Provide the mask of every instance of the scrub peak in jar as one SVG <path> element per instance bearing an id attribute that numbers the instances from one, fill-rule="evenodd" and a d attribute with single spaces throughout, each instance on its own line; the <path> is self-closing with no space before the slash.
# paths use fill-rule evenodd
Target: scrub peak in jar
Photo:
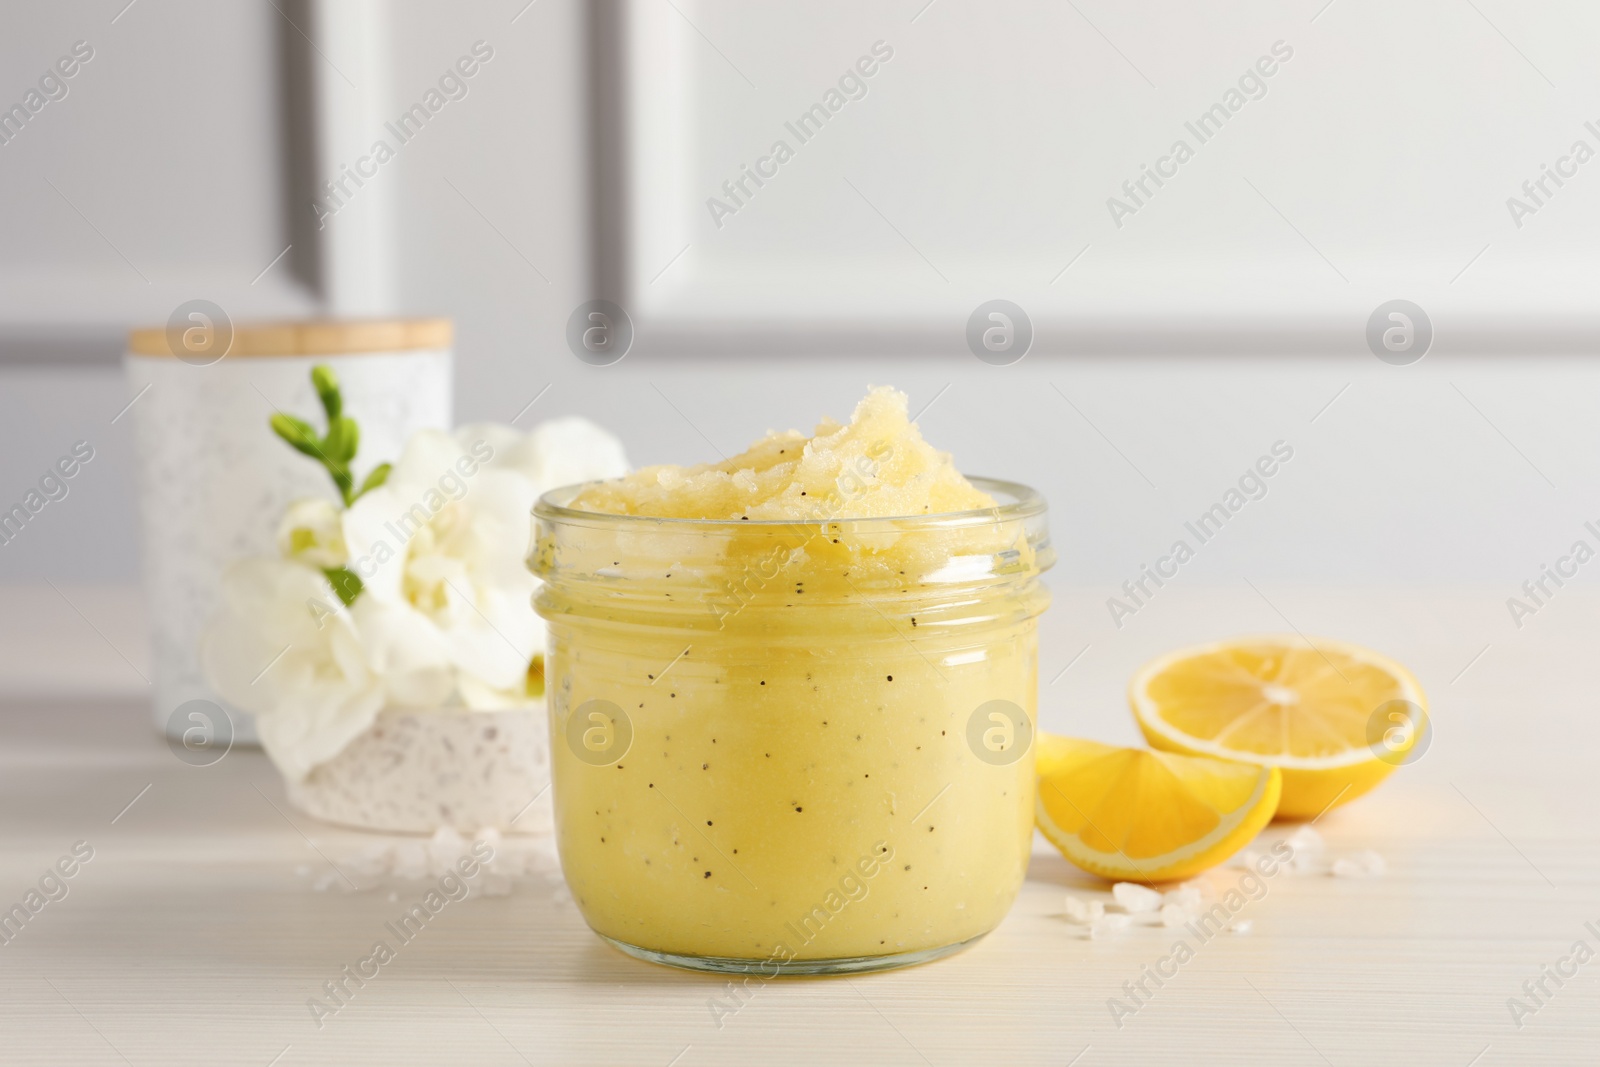
<path id="1" fill-rule="evenodd" d="M 625 477 L 589 486 L 568 505 L 575 509 L 622 515 L 707 520 L 803 520 L 825 516 L 842 519 L 928 515 L 995 507 L 995 499 L 972 485 L 956 468 L 950 455 L 929 445 L 909 417 L 907 395 L 890 387 L 875 387 L 859 402 L 848 425 L 824 417 L 811 438 L 796 431 L 772 432 L 740 455 L 715 463 L 692 466 L 660 465 L 643 468 Z"/>

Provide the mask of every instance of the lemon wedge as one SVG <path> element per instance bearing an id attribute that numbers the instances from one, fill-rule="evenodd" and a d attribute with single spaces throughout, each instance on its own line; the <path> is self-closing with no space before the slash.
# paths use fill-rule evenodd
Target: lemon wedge
<path id="1" fill-rule="evenodd" d="M 1106 878 L 1123 881 L 1156 882 L 1185 878 L 1219 864 L 1247 844 L 1271 820 L 1280 800 L 1281 774 L 1276 768 L 1207 758 L 1111 746 L 1091 741 L 1040 734 L 1036 763 L 1040 771 L 1035 820 L 1042 833 L 1075 865 Z"/>
<path id="2" fill-rule="evenodd" d="M 1082 742 L 1069 737 L 1042 732 L 1035 734 L 1035 751 L 1036 773 L 1041 780 L 1063 765 Z"/>
<path id="3" fill-rule="evenodd" d="M 1426 699 L 1417 680 L 1397 663 L 1362 647 L 1319 638 L 1312 642 L 1290 635 L 1271 635 L 1226 641 L 1171 652 L 1142 667 L 1130 683 L 1131 708 L 1148 742 L 1157 749 L 1282 768 L 1283 783 L 1278 815 L 1289 818 L 1310 818 L 1372 790 L 1400 764 L 1421 753 L 1414 748 L 1427 734 Z"/>

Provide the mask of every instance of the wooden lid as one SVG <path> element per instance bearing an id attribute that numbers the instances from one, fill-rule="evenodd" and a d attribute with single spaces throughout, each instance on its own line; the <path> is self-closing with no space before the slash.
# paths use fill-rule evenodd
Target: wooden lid
<path id="1" fill-rule="evenodd" d="M 395 319 L 306 321 L 236 325 L 226 355 L 252 357 L 340 355 L 408 350 L 449 348 L 453 338 L 452 320 L 445 318 Z M 142 356 L 173 356 L 166 328 L 136 328 L 129 333 L 128 352 Z"/>

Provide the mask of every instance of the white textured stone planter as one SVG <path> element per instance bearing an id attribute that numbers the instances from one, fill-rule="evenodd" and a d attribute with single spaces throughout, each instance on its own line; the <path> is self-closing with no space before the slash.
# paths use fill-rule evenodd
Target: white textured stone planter
<path id="1" fill-rule="evenodd" d="M 227 565 L 243 557 L 276 553 L 275 532 L 287 505 L 298 497 L 333 497 L 326 472 L 288 447 L 268 427 L 275 409 L 308 416 L 319 408 L 309 377 L 313 365 L 328 364 L 340 378 L 347 412 L 359 421 L 362 438 L 356 464 L 361 472 L 398 457 L 407 440 L 420 429 L 451 426 L 452 361 L 448 320 L 389 320 L 370 322 L 292 323 L 185 332 L 214 343 L 218 351 L 184 352 L 180 338 L 160 329 L 133 331 L 125 364 L 138 448 L 145 584 L 151 622 L 154 720 L 176 738 L 193 724 L 177 710 L 192 699 L 223 703 L 203 678 L 198 652 L 201 634 L 219 606 L 220 577 Z M 254 742 L 253 716 L 230 706 L 235 741 Z"/>
<path id="2" fill-rule="evenodd" d="M 335 758 L 315 768 L 303 782 L 287 782 L 289 800 L 300 810 L 323 821 L 366 830 L 430 834 L 447 825 L 467 835 L 484 828 L 521 833 L 550 833 L 551 825 L 550 766 L 545 708 L 541 705 L 526 709 L 498 711 L 387 712 Z"/>

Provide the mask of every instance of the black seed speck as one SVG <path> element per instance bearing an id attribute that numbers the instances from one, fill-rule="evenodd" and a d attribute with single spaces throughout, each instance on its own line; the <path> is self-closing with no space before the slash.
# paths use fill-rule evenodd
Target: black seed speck
<path id="1" fill-rule="evenodd" d="M 709 879 L 711 876 L 711 871 L 708 870 L 704 872 L 704 878 Z"/>
<path id="2" fill-rule="evenodd" d="M 887 675 L 886 677 L 887 681 L 892 682 L 893 680 L 893 676 L 891 675 Z"/>
<path id="3" fill-rule="evenodd" d="M 708 763 L 703 763 L 702 765 L 702 769 L 704 770 L 708 769 Z"/>

